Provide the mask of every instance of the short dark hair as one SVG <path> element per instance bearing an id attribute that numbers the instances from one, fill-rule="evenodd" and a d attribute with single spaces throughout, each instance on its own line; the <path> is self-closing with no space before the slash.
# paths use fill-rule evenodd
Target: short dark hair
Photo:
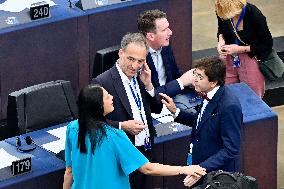
<path id="1" fill-rule="evenodd" d="M 194 61 L 195 68 L 197 68 L 203 70 L 204 70 L 204 72 L 210 82 L 216 82 L 217 80 L 217 85 L 222 86 L 225 84 L 226 68 L 226 66 L 223 60 L 216 56 L 211 56 L 213 57 L 208 57 L 204 58 Z"/>
<path id="2" fill-rule="evenodd" d="M 145 11 L 138 16 L 137 22 L 138 26 L 138 29 L 145 37 L 148 32 L 152 32 L 155 33 L 156 31 L 156 26 L 155 22 L 157 19 L 166 18 L 168 18 L 167 17 L 166 13 L 157 9 L 153 9 L 155 10 L 149 10 Z"/>

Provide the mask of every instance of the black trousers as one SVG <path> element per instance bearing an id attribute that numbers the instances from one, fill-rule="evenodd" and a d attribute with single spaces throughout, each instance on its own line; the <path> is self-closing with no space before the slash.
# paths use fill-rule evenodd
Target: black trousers
<path id="1" fill-rule="evenodd" d="M 150 176 L 148 176 L 142 173 L 137 170 L 135 171 L 129 175 L 129 177 L 131 189 L 151 189 L 152 187 L 152 177 Z M 151 161 L 151 150 L 149 150 L 145 151 L 144 146 L 136 146 L 137 149 L 150 161 Z"/>

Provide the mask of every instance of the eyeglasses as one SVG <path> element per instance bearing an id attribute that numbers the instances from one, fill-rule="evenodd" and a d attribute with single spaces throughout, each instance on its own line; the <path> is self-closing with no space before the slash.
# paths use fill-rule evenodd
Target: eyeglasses
<path id="1" fill-rule="evenodd" d="M 201 81 L 202 80 L 204 79 L 204 75 L 203 77 L 202 75 L 197 73 L 196 70 L 193 70 L 193 76 L 197 78 L 197 79 Z"/>

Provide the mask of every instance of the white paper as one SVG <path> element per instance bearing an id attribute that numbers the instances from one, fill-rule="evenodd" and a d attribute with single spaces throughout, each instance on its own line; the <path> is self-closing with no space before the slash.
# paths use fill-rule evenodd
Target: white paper
<path id="1" fill-rule="evenodd" d="M 162 117 L 158 119 L 157 120 L 162 123 L 167 123 L 175 121 L 173 120 L 175 119 L 171 116 L 166 116 Z"/>
<path id="2" fill-rule="evenodd" d="M 163 108 L 160 114 L 151 113 L 152 118 L 156 119 L 157 120 L 162 123 L 164 123 L 173 122 L 174 120 L 174 119 L 171 114 L 171 112 L 167 109 L 165 105 L 163 105 Z"/>
<path id="3" fill-rule="evenodd" d="M 56 154 L 65 149 L 65 140 L 57 140 L 52 142 L 51 142 L 41 145 L 43 148 L 54 153 L 56 153 Z"/>
<path id="4" fill-rule="evenodd" d="M 41 145 L 43 148 L 54 153 L 59 153 L 60 151 L 65 149 L 65 145 L 66 133 L 67 126 L 63 126 L 55 129 L 49 130 L 47 132 L 52 135 L 60 139 L 55 141 L 54 141 Z"/>
<path id="5" fill-rule="evenodd" d="M 57 129 L 48 130 L 47 132 L 52 135 L 60 139 L 65 141 L 66 136 L 66 132 L 67 126 L 62 126 L 64 127 L 55 128 Z"/>
<path id="6" fill-rule="evenodd" d="M 4 3 L 0 4 L 0 10 L 12 12 L 20 12 L 27 8 L 29 9 L 31 6 L 31 4 L 36 3 L 44 1 L 42 0 L 6 0 Z M 53 1 L 49 0 L 43 0 L 47 3 L 48 3 L 50 7 L 56 5 Z"/>
<path id="7" fill-rule="evenodd" d="M 2 148 L 0 150 L 0 169 L 4 168 L 5 167 L 11 166 L 13 161 L 19 160 L 20 159 L 16 157 L 12 155 L 11 155 L 8 153 Z"/>

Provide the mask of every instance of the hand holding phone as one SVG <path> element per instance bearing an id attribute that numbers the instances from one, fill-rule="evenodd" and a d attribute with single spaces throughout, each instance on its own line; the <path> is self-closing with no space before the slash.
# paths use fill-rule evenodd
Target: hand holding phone
<path id="1" fill-rule="evenodd" d="M 169 103 L 166 97 L 165 97 L 161 95 L 160 96 L 161 100 L 165 100 L 168 104 Z"/>
<path id="2" fill-rule="evenodd" d="M 138 71 L 139 76 L 142 72 L 144 68 L 144 64 Z"/>
<path id="3" fill-rule="evenodd" d="M 159 93 L 161 100 L 162 98 L 162 103 L 166 106 L 171 113 L 174 114 L 176 113 L 176 109 L 177 109 L 175 104 L 172 98 L 166 95 L 167 94 Z"/>
<path id="4" fill-rule="evenodd" d="M 226 47 L 225 49 L 225 45 L 224 44 L 221 48 L 222 53 L 223 52 L 227 52 Z"/>

